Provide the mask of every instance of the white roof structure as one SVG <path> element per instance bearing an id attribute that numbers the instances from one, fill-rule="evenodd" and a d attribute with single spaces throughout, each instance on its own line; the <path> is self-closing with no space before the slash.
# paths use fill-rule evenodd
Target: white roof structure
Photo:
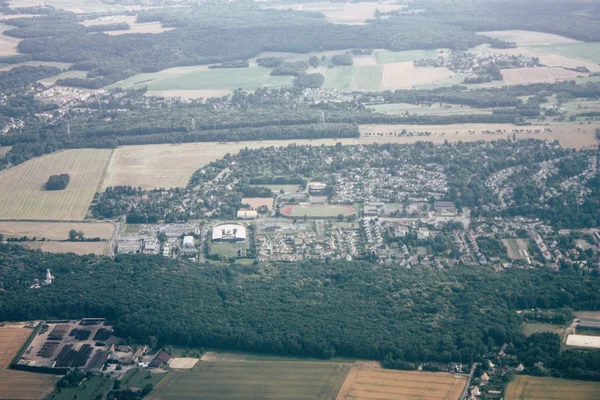
<path id="1" fill-rule="evenodd" d="M 219 225 L 213 228 L 212 235 L 212 241 L 226 241 L 228 240 L 233 241 L 241 241 L 246 240 L 246 229 L 244 226 L 235 224 L 222 224 L 224 225 Z"/>
<path id="2" fill-rule="evenodd" d="M 186 247 L 194 247 L 194 240 L 193 236 L 184 236 L 183 241 L 183 246 Z"/>

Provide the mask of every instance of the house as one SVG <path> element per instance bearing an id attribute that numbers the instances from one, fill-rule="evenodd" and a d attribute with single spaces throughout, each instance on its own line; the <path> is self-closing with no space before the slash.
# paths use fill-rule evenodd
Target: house
<path id="1" fill-rule="evenodd" d="M 172 358 L 170 355 L 162 351 L 159 351 L 152 361 L 148 364 L 149 369 L 150 368 L 160 368 L 164 365 L 169 363 L 169 362 Z"/>
<path id="2" fill-rule="evenodd" d="M 481 384 L 484 385 L 488 383 L 489 381 L 489 377 L 487 373 L 485 371 L 480 378 Z"/>
<path id="3" fill-rule="evenodd" d="M 183 241 L 183 247 L 186 248 L 193 248 L 194 246 L 194 237 L 192 236 L 184 236 Z"/>
<path id="4" fill-rule="evenodd" d="M 481 391 L 480 390 L 478 387 L 479 386 L 474 386 L 471 390 L 471 395 L 475 396 L 479 396 L 481 395 Z"/>
<path id="5" fill-rule="evenodd" d="M 524 365 L 522 363 L 518 365 L 515 369 L 516 372 L 523 372 L 525 369 Z"/>
<path id="6" fill-rule="evenodd" d="M 419 240 L 422 240 L 428 238 L 430 235 L 429 229 L 426 227 L 420 227 L 418 230 L 417 236 Z"/>

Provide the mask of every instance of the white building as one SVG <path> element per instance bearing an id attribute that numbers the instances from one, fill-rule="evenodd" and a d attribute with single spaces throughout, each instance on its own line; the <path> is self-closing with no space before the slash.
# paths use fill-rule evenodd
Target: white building
<path id="1" fill-rule="evenodd" d="M 194 237 L 192 236 L 184 236 L 183 241 L 183 247 L 186 248 L 193 248 L 194 246 Z"/>
<path id="2" fill-rule="evenodd" d="M 246 239 L 246 229 L 244 226 L 235 224 L 222 224 L 224 225 L 219 225 L 213 228 L 212 235 L 212 242 L 244 242 Z"/>

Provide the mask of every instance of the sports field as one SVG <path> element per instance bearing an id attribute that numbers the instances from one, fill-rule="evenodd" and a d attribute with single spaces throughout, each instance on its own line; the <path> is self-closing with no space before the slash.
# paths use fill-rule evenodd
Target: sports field
<path id="1" fill-rule="evenodd" d="M 272 198 L 243 198 L 242 200 L 242 204 L 247 204 L 251 206 L 255 210 L 262 206 L 266 206 L 270 211 L 273 207 L 274 199 Z"/>
<path id="2" fill-rule="evenodd" d="M 521 260 L 526 258 L 527 244 L 527 239 L 522 239 L 511 238 L 509 239 L 502 239 L 502 242 L 506 247 L 508 251 L 508 256 L 513 260 Z"/>
<path id="3" fill-rule="evenodd" d="M 547 332 L 556 333 L 562 336 L 565 330 L 565 326 L 557 325 L 553 324 L 537 323 L 523 323 L 522 331 L 525 335 L 529 336 L 535 333 L 540 333 Z"/>
<path id="4" fill-rule="evenodd" d="M 0 327 L 0 398 L 4 400 L 29 400 L 42 399 L 53 390 L 54 385 L 58 379 L 53 375 L 32 373 L 14 370 L 10 370 L 8 366 L 32 332 L 32 330 L 22 326 L 12 325 Z"/>
<path id="5" fill-rule="evenodd" d="M 387 400 L 445 399 L 450 400 L 458 400 L 466 384 L 466 376 L 447 373 L 436 373 L 389 370 L 367 364 L 356 363 L 347 377 L 342 388 L 337 396 L 336 400 L 374 400 L 378 399 Z"/>
<path id="6" fill-rule="evenodd" d="M 174 371 L 168 374 L 155 388 L 146 399 L 153 400 L 188 399 L 219 400 L 240 399 L 251 400 L 266 399 L 325 400 L 334 399 L 351 368 L 350 364 L 322 362 L 251 361 L 209 362 L 201 361 L 190 371 Z"/>
<path id="7" fill-rule="evenodd" d="M 505 400 L 523 400 L 534 399 L 557 400 L 597 400 L 600 396 L 600 382 L 577 381 L 553 378 L 527 376 L 517 376 L 507 387 Z"/>
<path id="8" fill-rule="evenodd" d="M 351 205 L 318 205 L 315 204 L 311 205 L 286 205 L 279 210 L 282 217 L 300 217 L 317 218 L 334 218 L 341 214 L 341 215 L 348 216 L 356 214 L 356 210 Z"/>
<path id="9" fill-rule="evenodd" d="M 79 149 L 62 151 L 39 157 L 0 172 L 0 218 L 5 219 L 74 220 L 83 219 L 92 200 L 102 181 L 113 150 L 95 149 Z M 44 186 L 50 175 L 64 173 L 70 174 L 70 181 L 66 189 L 58 191 L 45 191 Z"/>

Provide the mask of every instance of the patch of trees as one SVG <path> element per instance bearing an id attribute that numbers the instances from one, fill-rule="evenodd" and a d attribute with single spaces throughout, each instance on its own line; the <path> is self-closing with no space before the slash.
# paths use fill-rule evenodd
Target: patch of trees
<path id="1" fill-rule="evenodd" d="M 208 66 L 209 69 L 232 68 L 248 68 L 249 66 L 249 61 L 247 60 L 235 60 L 237 61 L 223 62 L 225 63 L 216 64 Z"/>
<path id="2" fill-rule="evenodd" d="M 278 66 L 283 63 L 284 59 L 283 57 L 267 57 L 265 58 L 258 58 L 256 61 L 259 66 L 261 66 L 269 68 L 274 68 Z"/>
<path id="3" fill-rule="evenodd" d="M 4 92 L 17 89 L 23 88 L 39 80 L 60 74 L 62 70 L 56 67 L 42 66 L 19 66 L 6 71 L 0 71 L 0 91 Z"/>
<path id="4" fill-rule="evenodd" d="M 254 198 L 270 198 L 275 197 L 271 189 L 263 186 L 258 186 L 242 185 L 235 189 L 241 193 L 243 197 Z"/>
<path id="5" fill-rule="evenodd" d="M 515 269 L 499 273 L 477 267 L 466 267 L 446 269 L 426 268 L 409 270 L 359 262 L 303 263 L 291 269 L 286 265 L 273 264 L 274 275 L 262 276 L 260 265 L 204 265 L 192 268 L 189 264 L 154 256 L 118 256 L 114 259 L 90 255 L 50 254 L 9 245 L 0 245 L 0 273 L 3 277 L 3 294 L 0 298 L 0 316 L 1 320 L 68 319 L 92 316 L 114 319 L 116 335 L 142 341 L 154 335 L 160 343 L 193 347 L 212 347 L 328 358 L 335 355 L 407 362 L 442 361 L 470 362 L 506 343 L 513 343 L 519 349 L 521 319 L 515 310 L 539 307 L 585 309 L 600 309 L 598 278 L 567 271 L 556 273 L 542 269 Z M 27 290 L 31 281 L 44 273 L 47 267 L 59 278 L 53 284 L 33 292 Z M 307 280 L 317 285 L 296 285 Z M 393 295 L 399 291 L 405 294 L 400 297 Z"/>
<path id="6" fill-rule="evenodd" d="M 351 55 L 347 54 L 339 54 L 331 57 L 331 61 L 334 65 L 339 66 L 349 66 L 353 64 L 353 60 Z"/>
<path id="7" fill-rule="evenodd" d="M 507 258 L 508 256 L 506 247 L 500 240 L 492 238 L 484 237 L 477 237 L 476 240 L 478 246 L 481 252 L 485 255 L 489 257 L 498 257 Z"/>
<path id="8" fill-rule="evenodd" d="M 301 61 L 297 61 L 295 62 L 284 62 L 275 67 L 271 72 L 270 75 L 277 76 L 281 75 L 298 76 L 303 74 L 307 70 L 309 66 L 307 62 Z"/>
<path id="9" fill-rule="evenodd" d="M 294 81 L 294 86 L 300 89 L 309 88 L 320 88 L 323 84 L 325 80 L 325 76 L 319 73 L 307 74 L 303 73 L 303 74 L 298 75 Z"/>
<path id="10" fill-rule="evenodd" d="M 59 175 L 51 175 L 45 185 L 46 190 L 54 191 L 55 190 L 62 190 L 66 188 L 70 180 L 70 176 L 67 174 L 61 174 Z"/>
<path id="11" fill-rule="evenodd" d="M 71 388 L 78 387 L 85 378 L 86 378 L 92 375 L 87 373 L 80 369 L 75 369 L 68 373 L 64 376 L 58 381 L 56 386 L 59 388 Z"/>

